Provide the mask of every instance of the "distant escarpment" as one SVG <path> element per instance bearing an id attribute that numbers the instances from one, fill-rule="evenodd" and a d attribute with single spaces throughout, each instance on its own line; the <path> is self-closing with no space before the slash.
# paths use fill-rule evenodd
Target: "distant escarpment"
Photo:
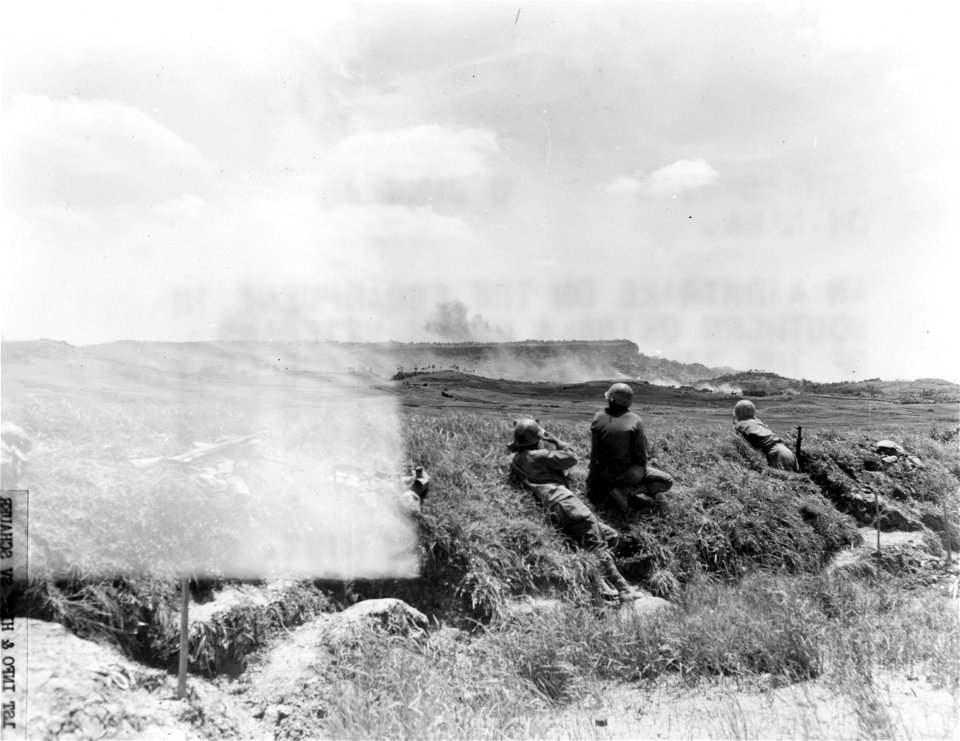
<path id="1" fill-rule="evenodd" d="M 393 360 L 397 375 L 444 369 L 458 370 L 492 378 L 507 378 L 516 380 L 570 382 L 618 378 L 642 380 L 660 384 L 683 385 L 703 376 L 734 372 L 729 368 L 710 368 L 698 363 L 686 364 L 641 353 L 637 344 L 628 340 L 619 339 L 604 341 L 528 341 L 487 343 L 474 342 L 452 343 L 391 343 L 340 345 L 354 353 L 370 353 Z"/>

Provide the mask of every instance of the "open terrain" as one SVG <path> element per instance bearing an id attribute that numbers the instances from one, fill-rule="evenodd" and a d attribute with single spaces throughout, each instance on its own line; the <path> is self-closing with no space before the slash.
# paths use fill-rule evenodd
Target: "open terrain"
<path id="1" fill-rule="evenodd" d="M 271 367 L 237 349 L 141 346 L 109 354 L 54 344 L 3 348 L 3 419 L 21 424 L 35 440 L 23 484 L 30 489 L 37 559 L 20 618 L 30 629 L 31 732 L 35 737 L 184 737 L 949 738 L 957 733 L 958 646 L 955 555 L 958 487 L 957 402 L 945 396 L 915 402 L 895 394 L 779 393 L 757 398 L 759 415 L 792 445 L 802 425 L 805 474 L 774 473 L 731 433 L 731 411 L 740 396 L 633 382 L 657 463 L 677 478 L 667 511 L 625 518 L 602 512 L 625 535 L 617 556 L 629 578 L 671 603 L 666 612 L 629 613 L 597 600 L 595 562 L 556 535 L 532 501 L 506 483 L 506 445 L 514 417 L 531 415 L 586 454 L 587 424 L 610 380 L 516 381 L 447 369 L 405 373 L 398 379 L 288 364 Z M 330 537 L 304 514 L 327 483 L 331 464 L 350 463 L 372 470 L 408 461 L 425 466 L 434 478 L 410 543 L 396 541 L 419 561 L 419 574 L 407 579 L 350 555 L 349 568 L 306 581 L 270 571 L 294 547 L 332 543 L 339 554 L 364 533 L 339 529 Z M 239 462 L 251 495 L 242 501 L 203 488 L 204 471 L 168 464 L 138 472 L 128 458 L 179 453 L 197 442 L 246 433 L 261 437 L 268 457 Z M 172 700 L 176 651 L 178 550 L 209 559 L 192 579 L 191 691 L 183 701 Z M 426 630 L 404 624 L 344 633 L 338 620 L 347 606 L 380 597 L 401 597 L 431 620 Z M 239 579 L 222 558 L 237 543 L 256 550 L 261 567 Z M 884 438 L 896 440 L 921 466 L 902 456 L 886 462 L 874 444 Z M 195 540 L 211 540 L 219 555 L 189 549 Z M 63 574 L 58 558 L 81 566 Z M 249 539 L 267 530 L 280 541 Z"/>

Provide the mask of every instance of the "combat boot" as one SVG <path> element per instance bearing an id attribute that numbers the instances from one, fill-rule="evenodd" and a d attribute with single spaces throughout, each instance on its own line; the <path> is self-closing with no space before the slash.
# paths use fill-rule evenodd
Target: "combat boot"
<path id="1" fill-rule="evenodd" d="M 621 604 L 635 601 L 643 598 L 647 595 L 641 590 L 629 584 L 620 590 L 618 597 L 619 601 Z"/>
<path id="2" fill-rule="evenodd" d="M 628 513 L 630 510 L 629 497 L 626 491 L 622 488 L 618 487 L 614 487 L 609 491 L 611 499 L 617 504 L 621 511 Z"/>
<path id="3" fill-rule="evenodd" d="M 632 585 L 618 572 L 611 575 L 611 579 L 615 582 L 618 594 L 617 598 L 621 604 L 631 602 L 640 599 L 646 594 Z"/>
<path id="4" fill-rule="evenodd" d="M 609 602 L 617 602 L 619 599 L 620 591 L 606 579 L 602 579 L 600 582 L 600 593 L 603 600 Z"/>

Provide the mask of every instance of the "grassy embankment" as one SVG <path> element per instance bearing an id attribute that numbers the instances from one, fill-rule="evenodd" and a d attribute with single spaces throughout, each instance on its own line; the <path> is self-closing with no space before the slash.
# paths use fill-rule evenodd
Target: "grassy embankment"
<path id="1" fill-rule="evenodd" d="M 668 674 L 692 681 L 714 676 L 772 676 L 779 683 L 819 677 L 869 710 L 872 678 L 886 671 L 911 671 L 957 692 L 958 632 L 955 603 L 881 568 L 856 580 L 819 573 L 831 554 L 861 540 L 852 519 L 839 513 L 807 476 L 770 472 L 756 454 L 723 430 L 658 433 L 653 441 L 657 464 L 677 479 L 667 511 L 615 523 L 625 534 L 618 556 L 628 577 L 675 603 L 668 612 L 639 620 L 619 620 L 595 599 L 597 574 L 594 558 L 574 549 L 546 523 L 533 499 L 505 482 L 510 421 L 470 415 L 411 416 L 405 422 L 406 454 L 433 474 L 433 486 L 420 521 L 421 576 L 416 580 L 358 583 L 361 595 L 400 595 L 444 624 L 471 630 L 436 630 L 412 639 L 371 632 L 358 644 L 334 646 L 313 718 L 288 719 L 316 735 L 343 737 L 487 737 L 540 735 L 552 707 L 592 693 L 602 682 L 655 680 Z M 107 636 L 134 654 L 160 664 L 172 661 L 176 621 L 175 554 L 202 540 L 213 554 L 243 546 L 245 523 L 283 525 L 290 542 L 309 542 L 310 533 L 298 532 L 297 509 L 320 484 L 309 464 L 319 447 L 338 444 L 329 434 L 334 412 L 322 417 L 314 410 L 253 417 L 231 408 L 194 408 L 190 411 L 101 405 L 96 413 L 59 403 L 35 402 L 18 411 L 22 425 L 42 433 L 31 474 L 36 535 L 72 545 L 63 552 L 72 565 L 68 576 L 47 580 L 39 563 L 32 589 L 37 609 L 84 634 Z M 199 484 L 175 468 L 138 471 L 120 465 L 127 454 L 151 450 L 178 451 L 194 440 L 260 430 L 288 465 L 258 462 L 243 473 L 254 493 L 250 503 L 198 494 Z M 299 583 L 269 608 L 232 612 L 212 627 L 195 626 L 192 642 L 194 668 L 213 670 L 226 658 L 241 659 L 277 631 L 330 606 L 339 595 L 326 584 Z M 927 431 L 903 431 L 897 438 L 927 465 L 897 478 L 899 496 L 932 514 L 945 496 L 955 513 L 960 472 L 955 445 L 938 442 Z M 807 443 L 811 463 L 852 456 L 870 447 L 867 435 L 839 432 Z M 558 605 L 543 613 L 510 608 L 521 596 L 554 597 Z M 586 427 L 545 422 L 585 453 Z M 877 707 L 864 715 L 864 727 L 881 735 L 886 721 Z M 116 542 L 115 549 L 87 549 L 86 542 Z M 937 538 L 929 538 L 930 559 L 941 556 Z M 130 543 L 144 544 L 132 566 Z"/>
<path id="2" fill-rule="evenodd" d="M 771 472 L 755 453 L 725 432 L 668 432 L 654 442 L 657 464 L 677 477 L 668 512 L 617 523 L 627 536 L 619 554 L 630 576 L 674 601 L 675 609 L 644 620 L 618 620 L 592 602 L 590 584 L 595 575 L 590 558 L 569 548 L 548 526 L 530 496 L 503 484 L 509 424 L 465 415 L 409 431 L 410 451 L 435 472 L 435 491 L 423 519 L 422 542 L 428 553 L 427 583 L 441 583 L 455 564 L 461 592 L 490 622 L 474 640 L 456 642 L 443 632 L 421 641 L 368 636 L 350 660 L 336 663 L 329 676 L 327 731 L 350 737 L 451 737 L 522 736 L 544 734 L 551 707 L 590 695 L 606 682 L 651 680 L 671 674 L 692 682 L 719 676 L 754 677 L 772 675 L 774 683 L 819 678 L 855 707 L 864 734 L 890 737 L 898 731 L 876 698 L 876 682 L 885 672 L 907 672 L 957 691 L 958 629 L 955 604 L 937 594 L 912 589 L 912 581 L 879 567 L 860 579 L 819 573 L 831 553 L 860 539 L 851 519 L 839 514 L 807 477 Z M 927 467 L 904 475 L 899 483 L 932 506 L 946 496 L 956 512 L 957 453 L 925 432 L 901 433 L 903 445 L 922 456 Z M 866 456 L 873 441 L 867 434 L 837 433 L 809 442 L 810 462 Z M 546 593 L 561 597 L 559 608 L 534 614 L 505 609 L 512 595 Z M 586 430 L 558 423 L 550 429 L 586 451 Z M 941 553 L 935 538 L 929 538 L 930 557 Z"/>

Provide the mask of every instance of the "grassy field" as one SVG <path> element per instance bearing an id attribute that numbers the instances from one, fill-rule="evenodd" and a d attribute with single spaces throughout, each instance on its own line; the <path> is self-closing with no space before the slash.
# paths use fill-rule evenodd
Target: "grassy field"
<path id="1" fill-rule="evenodd" d="M 909 735 L 884 713 L 876 686 L 888 672 L 918 677 L 957 696 L 960 661 L 957 603 L 942 578 L 943 545 L 956 527 L 959 477 L 956 406 L 898 407 L 812 397 L 764 398 L 758 412 L 792 444 L 796 425 L 803 424 L 806 474 L 774 472 L 731 432 L 733 398 L 652 388 L 639 402 L 657 465 L 677 479 L 665 511 L 628 518 L 601 512 L 624 536 L 616 555 L 629 579 L 673 603 L 669 611 L 630 618 L 598 599 L 598 563 L 555 532 L 530 494 L 511 486 L 506 477 L 512 418 L 529 413 L 586 456 L 589 419 L 606 384 L 538 385 L 493 382 L 439 374 L 396 386 L 396 399 L 345 394 L 271 381 L 270 390 L 193 380 L 169 386 L 137 380 L 137 394 L 84 389 L 74 377 L 54 382 L 25 374 L 4 376 L 4 417 L 26 428 L 36 440 L 26 484 L 31 489 L 31 610 L 85 635 L 113 642 L 145 663 L 173 666 L 179 572 L 193 573 L 195 594 L 238 577 L 258 583 L 299 576 L 270 607 L 231 612 L 191 633 L 192 669 L 215 676 L 226 664 L 242 664 L 292 626 L 360 597 L 399 596 L 430 616 L 435 626 L 425 634 L 403 637 L 371 630 L 356 642 L 330 647 L 320 683 L 307 686 L 277 733 L 344 738 L 511 738 L 556 736 L 556 710 L 579 704 L 619 682 L 642 686 L 676 680 L 689 685 L 732 678 L 773 687 L 817 680 L 857 708 L 858 734 L 873 738 Z M 331 489 L 328 466 L 341 461 L 380 471 L 406 462 L 425 466 L 432 476 L 431 492 L 416 520 L 383 519 L 380 506 Z M 144 471 L 130 467 L 127 458 L 181 452 L 198 440 L 257 433 L 268 456 L 250 455 L 239 470 L 251 493 L 244 498 L 208 488 L 196 470 L 165 464 Z M 916 527 L 923 547 L 886 553 L 846 571 L 826 569 L 838 552 L 860 544 L 874 496 L 883 504 L 887 530 Z M 878 464 L 873 442 L 892 437 L 924 463 L 922 467 L 893 470 Z M 581 488 L 586 469 L 580 464 L 572 477 Z"/>
<path id="2" fill-rule="evenodd" d="M 547 527 L 534 501 L 506 484 L 504 442 L 509 439 L 510 420 L 467 413 L 436 415 L 407 414 L 407 450 L 435 474 L 435 488 L 420 525 L 425 572 L 416 582 L 363 585 L 365 595 L 396 594 L 454 624 L 465 614 L 483 626 L 467 638 L 441 630 L 423 639 L 405 640 L 371 634 L 349 659 L 329 667 L 328 719 L 319 724 L 300 714 L 288 721 L 316 732 L 351 738 L 554 737 L 558 728 L 551 720 L 557 707 L 580 703 L 614 683 L 655 684 L 673 677 L 691 685 L 730 677 L 776 686 L 815 679 L 857 710 L 858 733 L 866 737 L 900 737 L 911 732 L 885 711 L 880 678 L 889 672 L 920 676 L 957 697 L 958 633 L 956 603 L 936 590 L 918 588 L 918 574 L 891 562 L 852 580 L 849 573 L 824 573 L 822 568 L 835 552 L 861 540 L 853 518 L 843 515 L 806 476 L 773 473 L 731 434 L 717 430 L 657 430 L 653 441 L 658 464 L 678 478 L 667 513 L 614 523 L 627 535 L 618 554 L 628 576 L 674 602 L 672 611 L 642 620 L 619 619 L 595 600 L 595 564 Z M 935 503 L 945 496 L 956 512 L 956 446 L 936 441 L 927 430 L 887 429 L 928 463 L 914 488 Z M 868 451 L 873 436 L 847 429 L 809 442 L 809 462 Z M 586 450 L 586 426 L 543 418 L 550 431 Z M 522 596 L 557 599 L 556 607 L 532 613 L 515 607 Z M 927 561 L 939 561 L 945 554 L 931 536 Z"/>

